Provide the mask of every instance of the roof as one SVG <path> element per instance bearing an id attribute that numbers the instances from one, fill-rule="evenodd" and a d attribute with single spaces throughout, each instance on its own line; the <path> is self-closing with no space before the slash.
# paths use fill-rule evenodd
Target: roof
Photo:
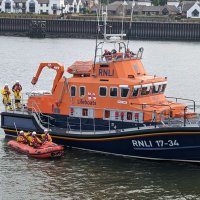
<path id="1" fill-rule="evenodd" d="M 69 5 L 73 4 L 73 1 L 75 0 L 64 0 L 64 4 L 66 5 L 71 4 Z"/>
<path id="2" fill-rule="evenodd" d="M 122 5 L 124 3 L 121 1 L 117 1 L 115 2 L 114 2 L 110 4 L 108 4 L 107 9 L 109 11 L 116 11 L 118 7 Z"/>
<path id="3" fill-rule="evenodd" d="M 146 7 L 146 5 L 135 5 L 133 8 L 133 13 L 134 12 L 139 12 L 143 11 L 144 7 Z M 132 9 L 132 8 L 130 8 L 128 9 Z"/>
<path id="4" fill-rule="evenodd" d="M 48 4 L 49 2 L 49 0 L 37 0 L 39 4 Z"/>
<path id="5" fill-rule="evenodd" d="M 27 0 L 12 0 L 16 3 L 26 3 Z M 2 0 L 0 0 L 0 1 L 1 1 Z"/>
<path id="6" fill-rule="evenodd" d="M 196 3 L 192 1 L 190 2 L 184 2 L 183 0 L 182 5 L 182 11 L 184 12 L 186 12 Z"/>
<path id="7" fill-rule="evenodd" d="M 146 12 L 159 12 L 160 11 L 162 7 L 160 6 L 145 6 L 144 8 L 143 6 L 143 11 Z"/>
<path id="8" fill-rule="evenodd" d="M 178 10 L 176 6 L 172 5 L 167 5 L 163 6 L 163 7 L 162 11 L 165 7 L 168 11 L 173 12 L 178 12 Z"/>

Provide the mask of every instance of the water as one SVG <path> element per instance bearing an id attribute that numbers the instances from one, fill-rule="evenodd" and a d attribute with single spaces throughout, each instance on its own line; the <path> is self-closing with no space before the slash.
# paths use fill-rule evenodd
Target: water
<path id="1" fill-rule="evenodd" d="M 86 199 L 98 200 L 107 199 L 120 199 L 148 200 L 152 199 L 167 200 L 175 199 L 182 200 L 187 200 L 200 199 L 200 165 L 196 164 L 192 164 L 171 162 L 162 162 L 148 161 L 95 154 L 78 150 L 66 150 L 64 158 L 41 160 L 28 158 L 27 156 L 14 152 L 7 147 L 8 138 L 5 138 L 3 131 L 0 129 L 0 200 L 14 199 L 18 200 L 29 199 L 42 199 L 46 200 L 53 199 L 81 200 Z M 25 38 L 4 37 L 0 37 L 0 58 L 1 62 L 0 67 L 1 72 L 0 85 L 2 88 L 5 82 L 11 86 L 17 79 L 22 83 L 24 91 L 29 91 L 33 89 L 50 89 L 55 74 L 52 70 L 45 69 L 39 80 L 37 88 L 33 88 L 30 83 L 33 76 L 37 69 L 40 62 L 53 61 L 62 63 L 67 67 L 76 60 L 89 60 L 94 57 L 94 52 L 95 40 L 63 39 L 47 39 L 41 40 Z M 200 69 L 199 64 L 200 44 L 193 42 L 164 42 L 132 41 L 129 46 L 135 51 L 142 45 L 145 49 L 143 62 L 147 71 L 160 76 L 168 76 L 168 85 L 166 93 L 169 96 L 175 96 L 196 99 L 194 100 L 200 101 L 200 86 L 199 81 Z M 64 76 L 69 76 L 66 72 Z"/>

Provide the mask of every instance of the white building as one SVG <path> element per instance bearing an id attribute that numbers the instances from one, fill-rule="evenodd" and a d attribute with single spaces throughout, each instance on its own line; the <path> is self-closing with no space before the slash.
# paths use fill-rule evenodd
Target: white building
<path id="1" fill-rule="evenodd" d="M 27 13 L 44 14 L 44 13 L 48 14 L 59 15 L 63 13 L 69 13 L 67 12 L 77 13 L 81 12 L 81 10 L 85 5 L 85 0 L 67 0 L 65 3 L 64 0 L 0 0 L 0 12 L 13 13 Z"/>
<path id="2" fill-rule="evenodd" d="M 65 0 L 65 12 L 67 13 L 71 12 L 69 13 L 80 13 L 83 11 L 83 7 L 84 9 L 87 5 L 87 1 L 85 0 Z"/>
<path id="3" fill-rule="evenodd" d="M 187 18 L 200 18 L 200 4 L 197 0 L 197 2 L 195 2 L 195 4 L 188 10 L 186 14 Z"/>
<path id="4" fill-rule="evenodd" d="M 179 0 L 168 0 L 167 3 L 167 5 L 172 6 L 178 7 L 179 3 L 180 3 Z"/>

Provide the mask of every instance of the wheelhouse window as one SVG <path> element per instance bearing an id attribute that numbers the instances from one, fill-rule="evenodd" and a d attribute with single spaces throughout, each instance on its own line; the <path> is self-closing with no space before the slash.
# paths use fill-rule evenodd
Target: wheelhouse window
<path id="1" fill-rule="evenodd" d="M 133 97 L 137 97 L 139 93 L 139 91 L 141 87 L 140 85 L 135 85 L 137 86 L 134 86 L 132 94 Z"/>
<path id="2" fill-rule="evenodd" d="M 84 97 L 86 92 L 84 91 L 86 90 L 84 86 L 81 86 L 80 88 L 79 95 L 80 93 L 80 97 Z"/>
<path id="3" fill-rule="evenodd" d="M 152 92 L 153 94 L 158 93 L 159 93 L 162 86 L 161 84 L 156 84 L 156 82 L 153 86 Z"/>
<path id="4" fill-rule="evenodd" d="M 71 96 L 71 97 L 75 97 L 76 95 L 76 86 L 71 86 L 70 92 Z"/>
<path id="5" fill-rule="evenodd" d="M 99 96 L 103 97 L 107 96 L 107 87 L 100 87 L 99 90 Z"/>
<path id="6" fill-rule="evenodd" d="M 148 85 L 143 85 L 141 91 L 141 95 L 144 96 L 149 94 L 150 92 L 151 86 L 150 85 L 146 86 Z"/>
<path id="7" fill-rule="evenodd" d="M 166 88 L 167 84 L 163 84 L 161 87 L 161 88 L 160 92 L 163 93 L 164 93 L 164 92 Z"/>
<path id="8" fill-rule="evenodd" d="M 114 87 L 111 87 L 110 90 L 110 96 L 113 97 L 117 97 L 118 95 L 118 88 Z"/>
<path id="9" fill-rule="evenodd" d="M 129 92 L 129 88 L 128 87 L 124 88 L 123 87 L 119 90 L 121 90 L 120 93 L 121 93 L 121 97 L 126 98 L 127 97 Z"/>

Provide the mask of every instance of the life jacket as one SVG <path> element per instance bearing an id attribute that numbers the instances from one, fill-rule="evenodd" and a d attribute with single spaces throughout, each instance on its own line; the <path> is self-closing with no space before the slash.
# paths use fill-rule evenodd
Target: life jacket
<path id="1" fill-rule="evenodd" d="M 19 90 L 14 90 L 16 91 L 13 91 L 15 99 L 20 100 L 21 98 L 21 94 Z"/>
<path id="2" fill-rule="evenodd" d="M 17 138 L 17 142 L 23 143 L 27 143 L 29 141 L 23 136 L 25 135 L 19 135 Z"/>
<path id="3" fill-rule="evenodd" d="M 6 104 L 10 103 L 11 102 L 10 95 L 11 93 L 9 89 L 7 89 L 3 88 L 1 92 L 1 93 L 3 96 L 3 103 Z"/>
<path id="4" fill-rule="evenodd" d="M 43 140 L 43 141 L 47 141 L 52 142 L 52 139 L 50 135 L 48 134 L 42 134 L 41 136 Z"/>

